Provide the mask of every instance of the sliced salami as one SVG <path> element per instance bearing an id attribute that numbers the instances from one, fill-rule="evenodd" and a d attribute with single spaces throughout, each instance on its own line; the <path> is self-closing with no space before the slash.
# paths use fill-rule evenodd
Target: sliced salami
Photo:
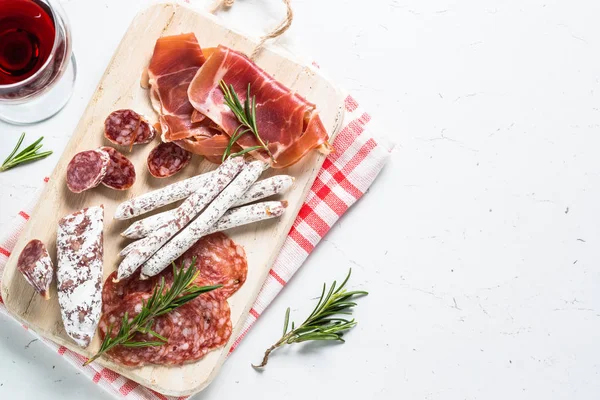
<path id="1" fill-rule="evenodd" d="M 124 298 L 130 295 L 137 293 L 151 294 L 156 286 L 161 282 L 161 279 L 165 279 L 165 288 L 169 288 L 173 282 L 173 269 L 167 268 L 160 274 L 148 280 L 141 280 L 136 277 L 131 277 L 117 282 L 117 270 L 110 274 L 105 281 L 102 292 L 103 308 L 103 313 L 107 313 L 113 309 L 120 306 Z"/>
<path id="2" fill-rule="evenodd" d="M 99 149 L 80 152 L 76 154 L 69 163 L 67 167 L 67 171 L 66 180 L 68 188 L 75 193 L 79 193 L 97 186 L 101 183 L 107 172 L 110 161 L 110 157 L 108 153 Z"/>
<path id="3" fill-rule="evenodd" d="M 130 188 L 135 183 L 136 177 L 135 167 L 127 157 L 113 148 L 111 147 L 105 146 L 100 148 L 103 151 L 109 154 L 110 160 L 106 174 L 102 180 L 102 184 L 108 187 L 118 190 L 125 190 Z"/>
<path id="4" fill-rule="evenodd" d="M 49 289 L 53 276 L 54 269 L 52 261 L 45 246 L 40 240 L 34 239 L 29 242 L 24 248 L 20 254 L 17 263 L 18 270 L 22 273 L 27 282 L 45 299 L 49 299 Z"/>
<path id="5" fill-rule="evenodd" d="M 168 353 L 157 363 L 171 365 L 178 365 L 195 359 L 190 356 L 193 350 L 203 344 L 200 343 L 202 331 L 201 317 L 191 302 L 179 308 L 166 315 L 168 316 L 174 327 L 171 335 L 168 339 Z"/>
<path id="6" fill-rule="evenodd" d="M 232 332 L 232 327 L 230 315 L 230 308 L 227 301 L 209 296 L 199 296 L 194 302 L 198 309 L 204 325 L 203 336 L 201 339 L 202 346 L 209 350 L 223 346 L 228 342 Z M 206 353 L 200 354 L 193 354 L 192 356 L 199 358 Z"/>
<path id="7" fill-rule="evenodd" d="M 163 178 L 172 176 L 188 165 L 191 159 L 191 153 L 183 149 L 175 144 L 171 142 L 169 143 L 161 143 L 150 152 L 147 161 L 149 171 L 155 178 Z"/>
<path id="8" fill-rule="evenodd" d="M 184 264 L 185 268 L 189 266 L 195 257 L 196 263 L 196 267 L 200 272 L 196 280 L 196 285 L 200 286 L 215 285 L 220 284 L 224 286 L 209 293 L 210 295 L 215 296 L 221 299 L 225 299 L 229 297 L 241 287 L 245 281 L 247 276 L 248 266 L 245 252 L 242 246 L 238 245 L 223 233 L 215 233 L 201 238 L 176 261 L 176 265 Z"/>
<path id="9" fill-rule="evenodd" d="M 127 313 L 130 322 L 142 309 L 142 302 L 149 298 L 151 294 L 139 293 L 135 293 L 126 297 L 119 306 L 106 313 L 103 314 L 99 324 L 99 330 L 102 340 L 110 333 L 111 337 L 114 337 L 120 328 L 123 316 Z M 148 363 L 159 362 L 163 359 L 169 350 L 166 344 L 165 346 L 129 347 L 120 346 L 115 348 L 109 352 L 110 357 L 127 366 L 140 366 Z M 169 338 L 173 333 L 173 325 L 170 318 L 162 316 L 155 319 L 151 329 L 163 337 Z M 149 334 L 137 333 L 132 340 L 137 342 L 152 341 L 156 341 L 155 337 Z"/>
<path id="10" fill-rule="evenodd" d="M 156 134 L 156 130 L 144 117 L 132 110 L 126 109 L 122 109 L 111 112 L 105 121 L 105 130 L 104 134 L 107 139 L 113 143 L 118 145 L 130 147 L 134 144 L 144 144 L 152 141 Z"/>
<path id="11" fill-rule="evenodd" d="M 124 282 L 115 283 L 114 280 L 116 277 L 116 271 L 108 276 L 104 283 L 102 291 L 102 310 L 103 314 L 106 314 L 112 310 L 115 306 L 119 305 L 121 297 L 118 292 L 119 288 L 117 287 Z"/>
<path id="12" fill-rule="evenodd" d="M 199 360 L 211 350 L 226 344 L 231 335 L 232 329 L 229 304 L 220 296 L 211 296 L 209 292 L 166 314 L 155 319 L 152 329 L 168 340 L 164 346 L 127 348 L 119 345 L 108 353 L 113 360 L 127 366 L 137 367 L 149 364 L 170 365 L 178 365 Z M 173 280 L 173 269 L 167 269 L 149 280 L 140 280 L 136 277 L 127 278 L 115 283 L 116 272 L 107 277 L 102 293 L 103 305 L 103 315 L 99 325 L 100 334 L 102 339 L 111 331 L 114 336 L 126 311 L 130 320 L 142 310 L 142 303 L 148 299 L 157 284 L 164 278 L 166 288 L 171 287 Z M 152 341 L 157 340 L 150 335 L 136 334 L 133 340 L 138 341 Z"/>

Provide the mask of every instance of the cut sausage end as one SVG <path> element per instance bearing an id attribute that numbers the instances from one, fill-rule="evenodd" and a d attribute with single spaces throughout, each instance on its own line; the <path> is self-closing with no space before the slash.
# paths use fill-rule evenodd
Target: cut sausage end
<path id="1" fill-rule="evenodd" d="M 148 169 L 151 175 L 157 178 L 165 178 L 174 175 L 188 165 L 191 159 L 191 153 L 171 142 L 169 143 L 162 143 L 153 149 L 148 156 L 147 163 Z"/>
<path id="2" fill-rule="evenodd" d="M 127 109 L 115 110 L 106 118 L 104 135 L 111 143 L 129 148 L 134 144 L 144 144 L 152 141 L 156 134 L 156 131 L 143 116 L 132 110 Z"/>
<path id="3" fill-rule="evenodd" d="M 99 149 L 109 154 L 110 160 L 106 174 L 102 180 L 102 184 L 110 188 L 117 190 L 127 190 L 134 185 L 136 178 L 135 168 L 129 159 L 124 155 L 112 147 L 104 146 Z"/>
<path id="4" fill-rule="evenodd" d="M 98 186 L 102 181 L 106 175 L 110 161 L 110 157 L 108 153 L 100 149 L 80 152 L 76 154 L 68 164 L 66 178 L 67 187 L 74 193 L 80 193 L 84 191 Z"/>

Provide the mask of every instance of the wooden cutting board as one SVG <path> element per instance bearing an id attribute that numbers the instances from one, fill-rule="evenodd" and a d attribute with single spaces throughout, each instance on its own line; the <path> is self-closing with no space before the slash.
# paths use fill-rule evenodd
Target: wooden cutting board
<path id="1" fill-rule="evenodd" d="M 6 306 L 13 316 L 38 334 L 87 357 L 95 353 L 101 344 L 98 335 L 87 349 L 81 349 L 66 335 L 60 315 L 55 285 L 51 290 L 51 300 L 45 301 L 36 294 L 16 269 L 17 258 L 26 243 L 35 238 L 42 240 L 47 245 L 52 258 L 56 261 L 56 231 L 58 219 L 84 207 L 103 204 L 105 209 L 104 248 L 104 278 L 115 270 L 120 260 L 118 252 L 129 242 L 118 235 L 134 220 L 120 221 L 112 219 L 116 206 L 123 201 L 174 182 L 215 168 L 215 165 L 194 157 L 192 163 L 174 177 L 163 179 L 153 178 L 146 169 L 146 157 L 159 139 L 151 144 L 138 146 L 128 155 L 136 167 L 138 177 L 134 186 L 128 191 L 120 192 L 101 186 L 80 194 L 72 194 L 65 185 L 65 169 L 73 155 L 81 151 L 109 144 L 103 136 L 103 121 L 109 113 L 117 109 L 130 108 L 144 114 L 154 123 L 157 119 L 151 107 L 147 90 L 140 88 L 141 73 L 148 64 L 156 41 L 160 36 L 194 32 L 203 48 L 222 44 L 249 54 L 257 42 L 221 25 L 216 17 L 177 5 L 159 4 L 151 7 L 137 15 L 121 42 L 53 173 L 5 268 L 1 291 Z M 280 196 L 290 202 L 287 211 L 282 218 L 231 230 L 226 233 L 235 241 L 245 247 L 249 268 L 247 280 L 241 289 L 229 299 L 233 329 L 230 341 L 226 346 L 210 353 L 200 361 L 177 367 L 149 366 L 133 369 L 124 367 L 102 358 L 99 363 L 145 386 L 164 394 L 180 396 L 193 394 L 205 388 L 217 374 L 261 287 L 325 158 L 321 153 L 314 152 L 299 163 L 285 170 L 267 171 L 262 178 L 283 173 L 296 177 L 294 185 L 288 192 Z M 311 68 L 300 64 L 266 48 L 258 57 L 257 64 L 283 83 L 317 105 L 322 119 L 331 137 L 335 134 L 341 124 L 343 115 L 343 96 L 335 87 Z"/>

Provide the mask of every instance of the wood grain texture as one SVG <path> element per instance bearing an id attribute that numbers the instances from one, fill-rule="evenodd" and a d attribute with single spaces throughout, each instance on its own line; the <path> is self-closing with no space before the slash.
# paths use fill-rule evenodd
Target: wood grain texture
<path id="1" fill-rule="evenodd" d="M 46 243 L 52 259 L 56 260 L 56 230 L 58 220 L 63 216 L 88 206 L 103 204 L 105 208 L 104 249 L 104 278 L 115 270 L 120 260 L 118 252 L 129 242 L 118 235 L 134 220 L 118 221 L 113 219 L 114 209 L 122 201 L 168 184 L 215 168 L 215 165 L 194 157 L 192 163 L 180 173 L 168 179 L 156 179 L 149 174 L 146 167 L 146 157 L 159 139 L 148 145 L 135 146 L 132 153 L 126 153 L 136 167 L 138 177 L 134 186 L 128 191 L 120 192 L 101 186 L 80 194 L 72 194 L 65 185 L 65 167 L 76 152 L 110 144 L 103 137 L 103 121 L 110 112 L 122 108 L 131 108 L 145 115 L 154 123 L 157 119 L 151 107 L 147 91 L 140 87 L 141 72 L 148 65 L 156 39 L 161 36 L 193 31 L 204 48 L 222 44 L 250 54 L 256 42 L 221 25 L 216 17 L 177 5 L 159 4 L 151 7 L 136 16 L 111 61 L 50 179 L 5 268 L 1 289 L 5 305 L 12 315 L 35 332 L 85 356 L 95 353 L 100 344 L 98 336 L 87 349 L 78 348 L 65 333 L 58 304 L 55 284 L 51 289 L 51 300 L 43 301 L 16 270 L 17 256 L 29 240 L 36 238 Z M 294 186 L 283 196 L 290 204 L 283 218 L 231 230 L 226 233 L 246 249 L 249 266 L 247 281 L 230 300 L 233 332 L 228 346 L 210 353 L 200 361 L 177 367 L 148 366 L 134 369 L 123 367 L 103 358 L 98 363 L 161 393 L 178 396 L 196 393 L 205 388 L 217 374 L 252 305 L 325 158 L 322 154 L 314 152 L 301 162 L 285 170 L 267 171 L 263 178 L 280 172 L 296 177 Z M 331 137 L 337 132 L 343 116 L 343 96 L 334 86 L 309 67 L 304 66 L 269 49 L 264 49 L 257 58 L 257 64 L 287 86 L 317 104 L 322 119 Z"/>

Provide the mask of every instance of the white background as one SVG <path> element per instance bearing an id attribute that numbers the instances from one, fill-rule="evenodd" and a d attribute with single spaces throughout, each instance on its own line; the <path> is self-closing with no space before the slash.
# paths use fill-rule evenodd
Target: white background
<path id="1" fill-rule="evenodd" d="M 313 60 L 360 101 L 398 145 L 382 175 L 362 200 L 336 225 L 226 363 L 220 375 L 198 399 L 279 398 L 454 399 L 592 399 L 600 394 L 600 296 L 599 285 L 600 129 L 600 29 L 598 23 L 600 3 L 593 1 L 384 0 L 372 1 L 293 0 L 295 18 L 292 28 L 276 44 Z M 25 129 L 30 140 L 45 134 L 45 144 L 57 153 L 46 160 L 0 174 L 1 201 L 0 224 L 5 228 L 53 168 L 131 19 L 146 2 L 129 0 L 63 1 L 71 21 L 80 71 L 73 99 L 57 118 Z M 0 397 L 50 399 L 105 399 L 109 396 L 37 341 L 28 345 L 31 337 L 16 323 L 1 317 L 0 346 Z M 292 305 L 292 317 L 299 321 L 310 308 L 322 282 L 342 278 L 349 267 L 354 269 L 351 285 L 371 291 L 355 311 L 360 324 L 347 335 L 347 344 L 296 346 L 276 352 L 263 374 L 249 367 L 280 334 L 285 307 Z M 285 11 L 277 0 L 239 0 L 233 10 L 219 15 L 238 30 L 257 36 L 276 24 Z M 7 154 L 23 129 L 0 124 L 0 151 Z"/>

